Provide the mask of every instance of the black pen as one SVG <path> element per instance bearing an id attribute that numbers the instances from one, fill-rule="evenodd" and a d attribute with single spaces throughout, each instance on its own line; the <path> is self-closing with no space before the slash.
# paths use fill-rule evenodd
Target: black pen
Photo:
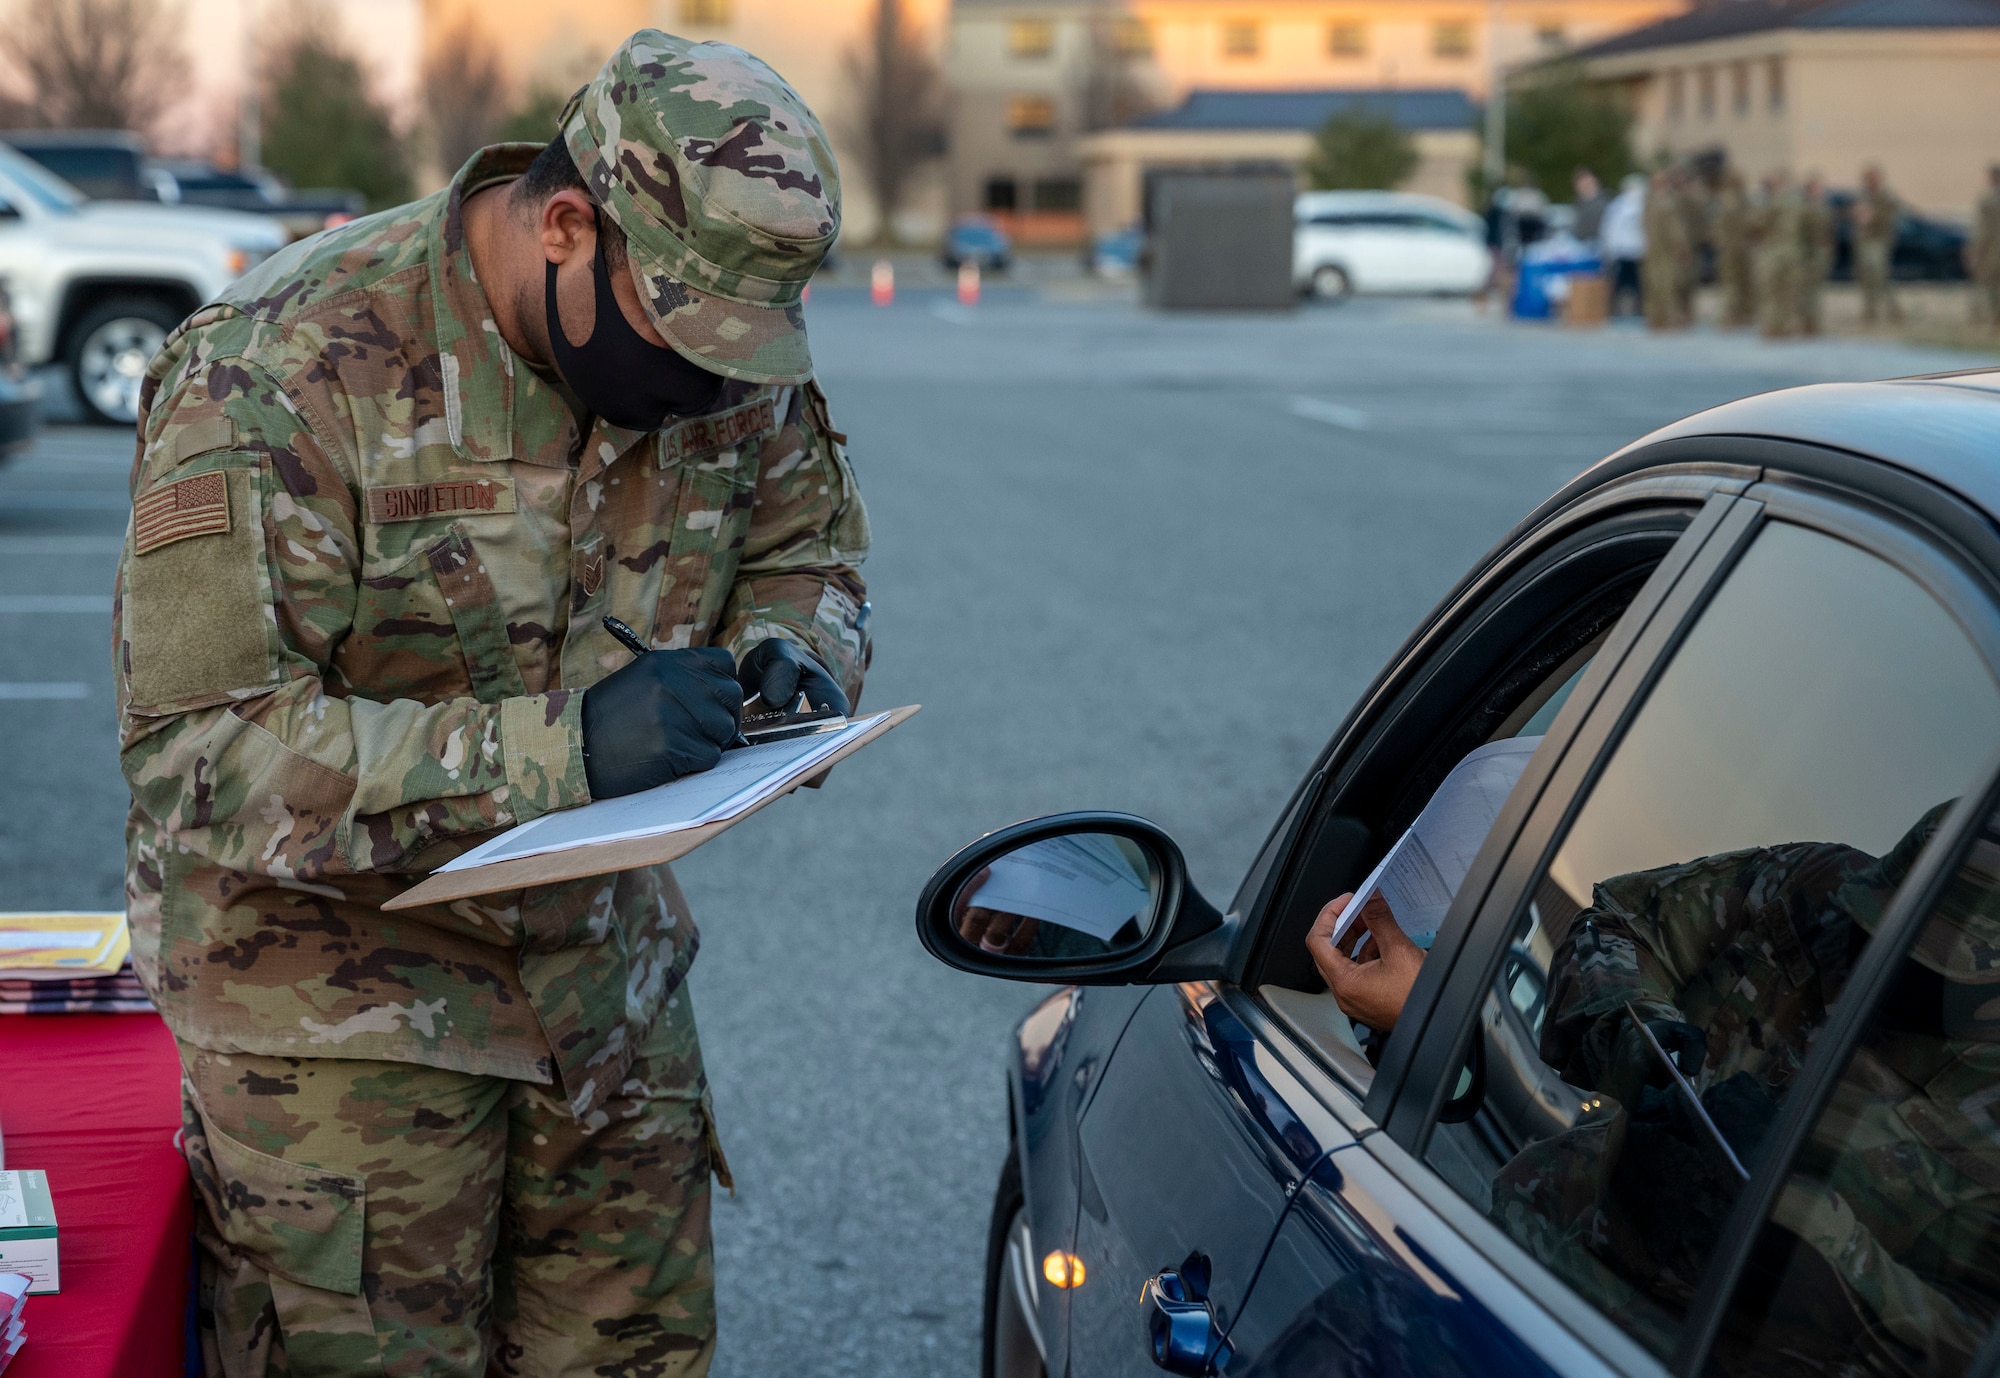
<path id="1" fill-rule="evenodd" d="M 637 657 L 648 654 L 650 649 L 628 624 L 613 616 L 605 615 L 602 619 L 602 625 L 609 634 Z M 752 745 L 739 730 L 735 738 L 724 750 Z"/>
<path id="2" fill-rule="evenodd" d="M 602 625 L 610 635 L 636 656 L 642 656 L 648 653 L 650 649 L 629 626 L 616 617 L 607 615 L 602 618 Z"/>

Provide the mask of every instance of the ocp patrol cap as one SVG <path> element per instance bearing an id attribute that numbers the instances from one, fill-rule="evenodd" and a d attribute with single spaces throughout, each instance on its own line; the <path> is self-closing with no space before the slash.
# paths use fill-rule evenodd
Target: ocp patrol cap
<path id="1" fill-rule="evenodd" d="M 688 40 L 649 29 L 633 34 L 571 100 L 558 123 L 570 154 L 593 195 L 627 238 L 630 271 L 649 320 L 675 350 L 716 373 L 754 383 L 799 383 L 813 374 L 801 307 L 805 287 L 833 244 L 840 225 L 839 173 L 825 130 L 797 92 L 763 61 L 732 45 Z"/>

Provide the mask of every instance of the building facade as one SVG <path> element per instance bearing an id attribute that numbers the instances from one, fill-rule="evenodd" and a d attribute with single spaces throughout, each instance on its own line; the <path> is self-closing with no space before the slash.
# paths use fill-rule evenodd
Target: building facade
<path id="1" fill-rule="evenodd" d="M 1081 140 L 1103 147 L 1105 132 L 1179 105 L 1192 91 L 1451 90 L 1482 100 L 1497 64 L 1511 65 L 1567 51 L 1684 10 L 1683 0 L 952 0 L 947 65 L 954 94 L 950 198 L 954 211 L 987 210 L 1015 217 L 1037 230 L 1037 220 L 1067 214 L 1076 224 L 1088 190 Z"/>
<path id="2" fill-rule="evenodd" d="M 1982 187 L 1987 166 L 2000 161 L 2000 0 L 1732 0 L 1586 48 L 1577 55 L 1588 78 L 1622 92 L 1635 116 L 1634 137 L 1642 158 L 1668 160 L 1718 153 L 1753 182 L 1771 173 L 1821 177 L 1834 187 L 1852 187 L 1866 164 L 1880 164 L 1897 193 L 1916 208 L 1962 221 Z"/>
<path id="3" fill-rule="evenodd" d="M 1317 131 L 1334 113 L 1352 108 L 1392 119 L 1410 133 L 1418 164 L 1399 188 L 1463 203 L 1468 174 L 1479 156 L 1478 109 L 1464 92 L 1450 87 L 1412 90 L 1194 91 L 1176 108 L 1139 118 L 1131 124 L 1084 136 L 1077 147 L 1084 169 L 1086 231 L 1093 235 L 1109 233 L 1142 220 L 1146 174 L 1161 169 L 1280 164 L 1296 168 L 1312 154 Z"/>

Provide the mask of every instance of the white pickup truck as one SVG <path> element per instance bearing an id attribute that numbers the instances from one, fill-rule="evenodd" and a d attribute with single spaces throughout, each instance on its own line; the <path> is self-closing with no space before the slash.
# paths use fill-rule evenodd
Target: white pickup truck
<path id="1" fill-rule="evenodd" d="M 96 421 L 129 425 L 135 420 L 145 368 L 167 334 L 184 318 L 286 242 L 286 231 L 271 217 L 234 211 L 87 200 L 64 180 L 0 144 L 0 276 L 11 295 L 18 336 L 18 362 L 31 367 L 61 361 L 80 405 Z"/>

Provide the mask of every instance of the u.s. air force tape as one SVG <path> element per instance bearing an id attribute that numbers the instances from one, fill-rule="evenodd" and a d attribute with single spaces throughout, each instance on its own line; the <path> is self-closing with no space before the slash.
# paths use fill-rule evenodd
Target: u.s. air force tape
<path id="1" fill-rule="evenodd" d="M 660 438 L 658 464 L 663 468 L 680 460 L 731 447 L 777 429 L 775 399 L 765 398 L 715 415 L 691 418 L 665 431 Z"/>

